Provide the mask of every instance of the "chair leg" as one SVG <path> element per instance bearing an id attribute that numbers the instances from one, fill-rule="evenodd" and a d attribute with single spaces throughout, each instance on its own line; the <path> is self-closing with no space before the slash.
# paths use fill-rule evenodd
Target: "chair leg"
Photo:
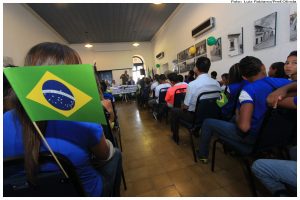
<path id="1" fill-rule="evenodd" d="M 217 142 L 220 142 L 218 141 L 220 140 L 216 139 L 213 144 L 212 160 L 211 167 L 211 171 L 214 172 L 215 162 L 216 147 Z"/>
<path id="2" fill-rule="evenodd" d="M 119 138 L 120 148 L 121 152 L 123 152 L 121 138 L 121 134 L 120 127 L 118 127 L 118 134 Z"/>
<path id="3" fill-rule="evenodd" d="M 244 172 L 248 181 L 249 185 L 251 189 L 251 191 L 254 197 L 257 197 L 256 187 L 255 186 L 254 179 L 250 166 L 249 162 L 245 159 L 242 159 Z"/>
<path id="4" fill-rule="evenodd" d="M 122 177 L 124 188 L 124 190 L 127 190 L 127 187 L 124 173 L 123 169 L 122 167 L 122 170 L 121 174 L 122 172 Z"/>
<path id="5" fill-rule="evenodd" d="M 194 161 L 197 162 L 197 160 L 195 148 L 193 140 L 193 135 L 191 131 L 189 131 L 190 135 L 190 138 L 192 150 L 194 158 Z"/>

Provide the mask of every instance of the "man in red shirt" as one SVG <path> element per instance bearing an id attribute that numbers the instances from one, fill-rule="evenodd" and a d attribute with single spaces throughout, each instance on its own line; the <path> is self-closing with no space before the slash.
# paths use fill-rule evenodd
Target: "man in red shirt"
<path id="1" fill-rule="evenodd" d="M 182 89 L 180 88 L 186 89 L 187 87 L 187 83 L 183 82 L 183 77 L 182 75 L 178 75 L 175 73 L 171 73 L 168 75 L 168 79 L 169 79 L 172 86 L 168 89 L 165 97 L 165 101 L 167 102 L 168 107 L 170 107 L 172 108 L 174 104 L 174 100 L 175 92 L 177 89 Z M 183 90 L 183 92 L 186 92 L 186 90 Z"/>

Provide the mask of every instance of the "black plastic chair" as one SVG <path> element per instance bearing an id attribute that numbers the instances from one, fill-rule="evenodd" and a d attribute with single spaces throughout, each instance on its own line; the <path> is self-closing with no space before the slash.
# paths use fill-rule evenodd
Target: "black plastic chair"
<path id="1" fill-rule="evenodd" d="M 297 134 L 297 115 L 296 110 L 282 109 L 275 109 L 269 108 L 266 113 L 259 132 L 258 137 L 254 145 L 248 145 L 244 144 L 243 146 L 238 145 L 234 142 L 227 139 L 221 138 L 216 139 L 213 143 L 213 150 L 212 157 L 211 170 L 214 171 L 215 162 L 216 146 L 217 143 L 221 143 L 228 150 L 232 151 L 241 162 L 243 165 L 244 173 L 248 180 L 252 192 L 254 196 L 257 196 L 254 180 L 252 173 L 250 168 L 251 162 L 258 158 L 263 153 L 275 152 L 272 150 L 276 150 L 282 152 L 287 146 L 292 144 L 296 134 Z"/>
<path id="2" fill-rule="evenodd" d="M 186 88 L 180 88 L 175 90 L 174 98 L 174 102 L 173 107 L 176 108 L 181 108 L 181 104 L 182 105 L 185 98 L 186 92 Z"/>
<path id="3" fill-rule="evenodd" d="M 101 124 L 103 128 L 105 136 L 108 140 L 110 140 L 114 147 L 119 148 L 118 143 L 117 143 L 112 131 L 111 126 L 110 128 L 109 118 L 109 114 L 104 108 L 105 114 L 105 116 L 107 124 L 106 125 L 102 124 Z M 126 191 L 127 189 L 126 181 L 125 177 L 123 167 L 122 165 L 122 172 L 121 172 L 124 188 Z"/>
<path id="4" fill-rule="evenodd" d="M 166 88 L 161 88 L 159 92 L 158 103 L 156 108 L 160 119 L 164 116 L 162 115 L 166 115 L 166 110 L 167 104 L 165 100 L 165 98 L 167 91 L 170 88 L 168 87 L 164 87 Z"/>
<path id="5" fill-rule="evenodd" d="M 181 104 L 182 105 L 185 98 L 186 92 L 186 88 L 178 88 L 180 89 L 176 89 L 174 93 L 174 101 L 173 108 L 181 108 Z M 167 106 L 165 113 L 166 111 L 166 122 L 168 125 L 168 116 L 170 108 Z"/>
<path id="6" fill-rule="evenodd" d="M 187 128 L 190 134 L 190 138 L 192 150 L 194 158 L 194 161 L 197 162 L 196 153 L 194 145 L 193 138 L 194 133 L 200 130 L 202 125 L 203 121 L 208 118 L 219 119 L 221 115 L 221 111 L 219 107 L 217 106 L 216 101 L 219 97 L 203 99 L 200 98 L 205 95 L 220 94 L 220 91 L 211 91 L 209 92 L 204 92 L 200 94 L 197 98 L 197 101 L 192 123 L 188 122 L 183 119 L 180 119 L 180 124 Z M 177 142 L 178 144 L 179 142 L 179 137 L 178 135 Z"/>
<path id="7" fill-rule="evenodd" d="M 24 158 L 23 156 L 5 159 L 3 163 L 3 193 L 4 197 L 61 197 L 59 196 L 67 197 L 86 196 L 84 189 L 82 185 L 79 177 L 75 168 L 69 159 L 59 153 L 55 153 L 55 154 L 66 172 L 70 178 L 66 178 L 64 174 L 60 171 L 44 172 L 40 171 L 37 176 L 37 185 L 30 184 L 27 180 L 24 168 Z M 53 164 L 57 165 L 52 155 L 48 152 L 44 152 L 39 154 L 39 164 L 53 163 Z"/>

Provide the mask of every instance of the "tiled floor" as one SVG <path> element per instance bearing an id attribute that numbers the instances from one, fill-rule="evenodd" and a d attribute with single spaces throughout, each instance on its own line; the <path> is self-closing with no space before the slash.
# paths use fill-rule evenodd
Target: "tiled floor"
<path id="1" fill-rule="evenodd" d="M 129 197 L 138 196 L 150 197 L 153 196 L 159 196 L 163 197 L 168 196 L 191 196 L 195 197 L 199 196 L 251 196 L 250 190 L 246 182 L 240 163 L 235 159 L 228 155 L 224 155 L 223 151 L 219 148 L 216 155 L 217 158 L 215 172 L 210 172 L 210 164 L 194 163 L 192 153 L 189 141 L 189 136 L 185 129 L 180 129 L 180 145 L 175 144 L 171 138 L 170 128 L 165 121 L 159 122 L 154 120 L 150 112 L 145 109 L 138 110 L 135 102 L 130 103 L 118 103 L 117 106 L 121 129 L 123 149 L 123 163 L 124 171 L 127 183 L 127 190 L 125 191 L 122 186 L 121 195 Z"/>

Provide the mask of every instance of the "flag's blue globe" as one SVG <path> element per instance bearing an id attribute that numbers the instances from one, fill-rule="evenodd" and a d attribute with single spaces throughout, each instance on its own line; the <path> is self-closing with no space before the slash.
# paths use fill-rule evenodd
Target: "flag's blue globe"
<path id="1" fill-rule="evenodd" d="M 45 82 L 42 87 L 42 91 L 44 96 L 49 103 L 56 108 L 62 110 L 71 110 L 75 105 L 75 99 L 71 91 L 63 84 L 62 83 L 55 80 L 49 80 Z"/>

